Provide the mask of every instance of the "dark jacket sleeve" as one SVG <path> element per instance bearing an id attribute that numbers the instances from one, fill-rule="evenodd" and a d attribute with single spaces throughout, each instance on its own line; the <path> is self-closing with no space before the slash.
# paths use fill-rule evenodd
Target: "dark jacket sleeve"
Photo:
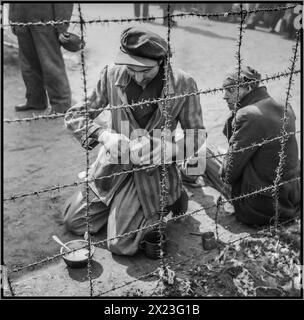
<path id="1" fill-rule="evenodd" d="M 98 140 L 99 134 L 104 130 L 109 129 L 109 122 L 105 116 L 105 121 L 99 125 L 93 121 L 103 110 L 99 110 L 93 113 L 93 109 L 100 109 L 106 107 L 108 104 L 107 81 L 107 65 L 102 71 L 98 82 L 95 88 L 89 98 L 88 97 L 87 108 L 91 110 L 88 117 L 88 132 L 86 136 L 86 115 L 85 117 L 86 104 L 83 102 L 81 102 L 69 109 L 65 117 L 65 126 L 69 129 L 84 148 L 88 145 L 89 149 L 93 148 L 99 143 Z"/>
<path id="2" fill-rule="evenodd" d="M 69 3 L 63 4 L 55 3 L 57 4 L 53 4 L 54 20 L 57 21 L 70 20 L 72 15 L 73 9 L 73 3 Z M 69 26 L 69 23 L 64 23 L 66 24 L 62 24 L 56 25 L 56 28 L 59 34 L 60 33 L 66 32 Z"/>
<path id="3" fill-rule="evenodd" d="M 230 161 L 228 160 L 229 154 L 226 157 L 223 162 L 222 179 L 226 178 L 226 183 L 232 184 L 236 182 L 241 176 L 245 167 L 258 149 L 258 147 L 250 148 L 240 152 L 236 152 L 237 150 L 248 147 L 254 144 L 261 142 L 263 139 L 263 131 L 259 124 L 259 116 L 252 112 L 247 112 L 242 109 L 236 114 L 235 120 L 232 121 L 235 123 L 235 129 L 234 133 L 229 141 Z"/>

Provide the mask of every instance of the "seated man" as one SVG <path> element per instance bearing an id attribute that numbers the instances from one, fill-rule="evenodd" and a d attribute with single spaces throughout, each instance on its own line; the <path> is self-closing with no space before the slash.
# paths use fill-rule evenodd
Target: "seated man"
<path id="1" fill-rule="evenodd" d="M 240 87 L 239 92 L 239 101 L 237 101 L 237 88 L 226 88 L 224 97 L 230 110 L 234 109 L 238 103 L 238 109 L 234 119 L 232 115 L 228 118 L 223 131 L 228 140 L 231 154 L 230 166 L 226 157 L 222 163 L 221 174 L 222 179 L 227 178 L 226 182 L 231 186 L 231 197 L 237 197 L 273 185 L 277 174 L 276 169 L 279 162 L 279 153 L 281 149 L 281 141 L 277 140 L 236 153 L 232 153 L 239 149 L 271 139 L 281 135 L 284 106 L 277 103 L 268 93 L 265 87 L 259 87 L 260 74 L 248 66 L 241 69 L 240 80 L 245 83 L 256 79 L 255 83 Z M 243 223 L 251 225 L 266 225 L 272 223 L 275 215 L 273 194 L 271 190 L 257 195 L 233 202 L 236 218 Z M 280 221 L 291 219 L 299 214 L 300 206 L 300 181 L 296 181 L 279 186 L 279 215 Z M 295 135 L 288 135 L 284 151 L 286 156 L 283 168 L 282 181 L 286 181 L 300 176 L 300 169 L 298 155 L 298 149 Z M 288 105 L 286 131 L 295 132 L 295 115 L 292 108 Z M 207 163 L 206 174 L 219 186 L 219 178 L 216 178 L 215 172 L 216 164 L 211 158 Z M 237 84 L 238 72 L 227 75 L 224 82 L 224 87 Z M 233 126 L 236 126 L 233 133 Z M 221 166 L 217 165 L 217 170 Z"/>
<path id="2" fill-rule="evenodd" d="M 160 163 L 161 148 L 159 138 L 152 136 L 153 148 L 151 152 L 142 152 L 140 159 L 133 154 L 128 158 L 131 145 L 136 146 L 133 142 L 132 133 L 139 130 L 148 142 L 154 130 L 160 130 L 165 124 L 164 103 L 155 103 L 133 108 L 127 107 L 90 113 L 90 117 L 87 127 L 89 132 L 86 136 L 86 121 L 84 113 L 78 111 L 85 111 L 85 104 L 81 103 L 71 108 L 65 118 L 65 123 L 82 145 L 91 149 L 100 143 L 100 150 L 97 160 L 90 168 L 90 177 L 96 178 L 94 182 L 90 182 L 89 209 L 91 232 L 95 233 L 107 224 L 107 237 L 111 238 L 149 225 L 158 221 L 159 217 L 161 195 L 161 166 L 103 178 L 102 177 L 139 167 L 149 163 L 150 157 L 153 153 L 153 163 Z M 109 106 L 119 106 L 164 97 L 164 90 L 168 88 L 168 96 L 180 95 L 197 91 L 197 86 L 194 80 L 183 71 L 170 69 L 170 84 L 165 88 L 165 70 L 168 48 L 166 41 L 158 35 L 140 27 L 130 27 L 123 31 L 121 38 L 121 46 L 114 65 L 103 67 L 96 88 L 88 100 L 88 109 L 101 109 Z M 191 95 L 169 101 L 166 105 L 170 122 L 170 130 L 174 132 L 179 122 L 182 129 L 204 130 L 199 95 Z M 67 229 L 79 235 L 86 231 L 86 200 L 85 187 L 67 201 L 64 211 L 64 219 Z M 185 211 L 185 196 L 182 192 L 180 174 L 176 164 L 171 162 L 167 167 L 167 209 Z M 130 235 L 108 241 L 108 249 L 116 254 L 127 255 L 135 254 L 144 235 L 143 230 Z M 178 152 L 175 141 L 166 141 L 166 154 L 175 157 Z M 199 139 L 196 139 L 195 151 L 200 148 Z M 106 118 L 107 111 L 110 116 Z"/>

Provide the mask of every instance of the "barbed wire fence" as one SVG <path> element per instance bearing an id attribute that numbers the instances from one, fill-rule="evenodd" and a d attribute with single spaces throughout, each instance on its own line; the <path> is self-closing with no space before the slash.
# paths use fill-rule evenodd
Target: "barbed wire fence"
<path id="1" fill-rule="evenodd" d="M 288 88 L 287 88 L 285 104 L 283 113 L 281 133 L 282 138 L 281 143 L 281 149 L 279 153 L 279 162 L 276 171 L 276 176 L 274 181 L 274 185 L 277 185 L 282 179 L 283 173 L 283 169 L 285 162 L 286 157 L 285 153 L 286 143 L 286 139 L 285 132 L 286 134 L 287 116 L 288 108 L 289 104 L 289 100 L 291 96 L 291 89 L 293 82 L 293 76 L 294 75 L 290 74 L 288 84 Z M 277 226 L 279 221 L 280 212 L 279 211 L 279 189 L 280 188 L 276 187 L 273 192 L 274 203 L 275 213 L 275 226 Z M 300 31 L 298 31 L 296 35 L 296 43 L 292 50 L 293 50 L 293 55 L 291 59 L 291 64 L 290 69 L 291 73 L 294 70 L 298 55 L 298 50 L 300 38 Z"/>
<path id="2" fill-rule="evenodd" d="M 162 15 L 153 17 L 153 16 L 137 18 L 108 19 L 104 19 L 98 18 L 97 19 L 85 20 L 86 25 L 92 24 L 96 24 L 107 25 L 113 23 L 120 23 L 143 22 L 153 22 L 159 20 L 163 21 L 166 16 Z M 170 13 L 170 18 L 185 18 L 189 17 L 208 18 L 216 18 L 232 16 L 239 16 L 241 11 L 235 10 L 229 10 L 224 12 L 218 13 L 203 13 L 191 12 L 174 14 Z M 56 21 L 52 20 L 50 21 L 25 22 L 11 22 L 8 24 L 2 24 L 3 28 L 9 28 L 12 26 L 21 26 L 19 27 L 28 26 L 43 26 L 47 25 L 56 26 L 64 24 L 81 24 L 80 20 L 64 20 Z M 261 12 L 265 13 L 268 12 L 272 12 L 285 11 L 289 9 L 294 9 L 298 4 L 292 4 L 292 5 L 264 8 L 248 9 L 246 10 L 247 14 L 257 13 Z"/>
<path id="3" fill-rule="evenodd" d="M 54 255 L 30 264 L 16 268 L 12 269 L 12 273 L 16 273 L 32 267 L 38 266 L 39 264 L 46 263 L 68 254 L 71 252 L 75 252 L 81 249 L 71 249 L 71 251 Z M 96 246 L 106 244 L 107 241 L 112 240 L 118 239 L 124 237 L 129 236 L 138 232 L 153 229 L 158 226 L 160 223 L 160 221 L 145 227 L 133 230 L 127 233 L 122 234 L 111 238 L 107 238 L 96 242 L 92 242 L 92 245 Z M 226 199 L 221 202 L 225 203 L 229 203 L 233 201 L 235 202 L 238 201 L 255 196 L 264 192 L 270 191 L 274 189 L 276 185 L 270 185 L 270 186 L 259 189 L 250 193 L 241 195 L 237 197 Z M 194 215 L 200 213 L 198 212 L 209 210 L 216 207 L 216 203 L 208 207 L 202 207 L 178 216 L 167 219 L 166 222 L 167 223 L 170 221 L 176 221 L 186 217 Z M 281 186 L 296 181 L 300 181 L 300 177 L 281 182 L 278 186 Z M 284 222 L 279 225 L 283 225 L 286 223 Z"/>
<path id="4" fill-rule="evenodd" d="M 75 181 L 75 182 L 68 184 L 61 185 L 49 187 L 38 191 L 34 191 L 22 194 L 14 195 L 3 199 L 4 202 L 11 201 L 15 201 L 15 200 L 27 197 L 36 196 L 38 197 L 41 194 L 68 188 L 79 186 L 86 183 L 86 181 Z M 126 174 L 137 172 L 145 171 L 149 169 L 153 169 L 159 167 L 158 163 L 146 166 L 136 168 L 119 172 L 109 175 L 98 178 L 93 178 L 88 180 L 89 182 L 93 182 L 96 180 L 103 180 L 109 178 L 115 177 Z M 278 140 L 282 139 L 281 135 L 271 139 L 267 139 L 261 142 L 251 144 L 250 146 L 238 149 L 230 153 L 230 154 L 243 152 L 249 149 L 260 147 Z M 221 153 L 214 155 L 197 157 L 198 159 L 202 158 L 208 160 L 208 159 L 221 158 L 228 155 L 227 151 L 226 153 Z M 166 162 L 167 165 L 176 163 L 177 164 L 182 164 L 187 158 L 184 159 L 170 162 Z M 294 135 L 301 133 L 299 129 L 298 131 L 286 133 L 285 136 L 289 136 Z"/>
<path id="5" fill-rule="evenodd" d="M 105 108 L 91 110 L 88 106 L 86 66 L 83 47 L 80 51 L 85 110 L 78 113 L 84 113 L 86 120 L 85 126 L 86 146 L 86 177 L 85 181 L 49 187 L 44 189 L 8 197 L 3 199 L 4 202 L 42 194 L 84 184 L 86 189 L 86 202 L 89 203 L 89 195 L 90 191 L 89 182 L 157 167 L 161 167 L 161 192 L 160 215 L 159 221 L 146 227 L 137 229 L 114 237 L 95 242 L 92 241 L 90 231 L 90 221 L 88 204 L 86 210 L 86 225 L 89 256 L 87 270 L 91 297 L 94 296 L 94 291 L 92 277 L 92 265 L 91 246 L 100 246 L 109 241 L 129 236 L 140 231 L 153 229 L 157 227 L 160 235 L 160 253 L 161 263 L 159 269 L 106 291 L 98 294 L 102 295 L 149 276 L 158 275 L 160 280 L 165 284 L 166 280 L 166 273 L 170 264 L 165 262 L 163 249 L 164 235 L 164 227 L 168 222 L 177 220 L 216 208 L 215 224 L 217 240 L 221 240 L 218 231 L 218 218 L 219 208 L 225 203 L 230 203 L 258 195 L 268 191 L 272 192 L 274 200 L 275 216 L 275 223 L 273 228 L 276 230 L 287 223 L 296 220 L 294 219 L 279 223 L 279 188 L 285 184 L 300 181 L 300 177 L 289 180 L 283 181 L 282 174 L 285 161 L 285 145 L 288 138 L 302 131 L 286 132 L 287 109 L 289 104 L 290 94 L 293 82 L 293 76 L 299 74 L 302 70 L 295 70 L 301 36 L 301 30 L 298 30 L 291 60 L 291 67 L 286 71 L 265 77 L 261 82 L 266 82 L 288 77 L 288 83 L 280 136 L 268 139 L 237 150 L 229 150 L 225 153 L 210 156 L 206 158 L 226 157 L 230 161 L 234 153 L 243 152 L 249 149 L 261 147 L 268 143 L 279 140 L 281 147 L 276 175 L 273 185 L 268 186 L 240 196 L 228 199 L 224 199 L 222 190 L 216 204 L 208 207 L 202 207 L 175 217 L 165 219 L 167 196 L 166 184 L 167 178 L 167 166 L 174 163 L 178 164 L 180 161 L 166 162 L 166 149 L 165 136 L 170 125 L 170 114 L 168 110 L 171 101 L 185 97 L 194 95 L 213 94 L 224 91 L 223 87 L 197 91 L 181 95 L 169 96 L 168 89 L 170 74 L 170 58 L 168 54 L 165 66 L 164 98 L 144 101 L 127 105 L 109 106 Z M 88 118 L 90 114 L 105 110 L 116 110 L 122 108 L 133 108 L 146 106 L 151 103 L 158 103 L 163 108 L 165 121 L 162 130 L 161 142 L 162 148 L 161 164 L 142 167 L 116 173 L 99 178 L 89 179 L 89 173 Z M 84 44 L 85 36 L 84 31 L 86 24 L 98 23 L 102 25 L 113 23 L 143 22 L 167 19 L 167 42 L 170 49 L 172 24 L 171 18 L 177 18 L 198 17 L 202 18 L 221 17 L 226 17 L 230 15 L 236 15 L 241 17 L 239 28 L 239 34 L 236 53 L 238 73 L 238 80 L 236 85 L 228 86 L 236 89 L 239 97 L 239 89 L 244 85 L 240 80 L 240 73 L 242 60 L 241 53 L 245 19 L 248 14 L 260 12 L 273 12 L 295 8 L 297 5 L 248 10 L 244 10 L 241 3 L 240 10 L 217 13 L 191 13 L 171 14 L 170 4 L 167 5 L 167 12 L 166 16 L 155 17 L 124 19 L 102 19 L 84 20 L 80 3 L 78 6 L 79 20 L 61 21 L 34 22 L 26 23 L 12 22 L 8 25 L 3 25 L 4 28 L 13 26 L 46 25 L 55 26 L 59 24 L 73 23 L 80 25 L 81 40 Z M 36 116 L 20 119 L 4 119 L 5 124 L 30 122 L 40 120 L 50 120 L 63 117 L 68 114 L 53 114 L 46 116 Z M 8 271 L 9 277 L 13 274 L 51 261 L 70 253 L 66 252 L 49 257 Z M 252 235 L 250 234 L 224 243 L 228 245 Z M 9 283 L 11 294 L 15 296 L 11 279 Z M 174 265 L 184 264 L 188 259 L 180 261 Z M 268 226 L 254 233 L 258 233 L 269 228 Z M 224 181 L 227 181 L 228 169 Z M 70 251 L 74 252 L 80 249 L 75 249 Z M 232 127 L 233 133 L 236 127 Z"/>
<path id="6" fill-rule="evenodd" d="M 239 84 L 233 84 L 228 86 L 215 88 L 211 89 L 201 90 L 194 92 L 178 95 L 166 98 L 162 98 L 146 100 L 136 103 L 128 104 L 124 104 L 116 106 L 110 105 L 103 108 L 89 109 L 86 111 L 76 111 L 63 113 L 59 113 L 48 115 L 41 115 L 30 117 L 23 118 L 19 119 L 3 119 L 3 123 L 18 123 L 29 122 L 39 120 L 50 120 L 59 118 L 74 114 L 82 114 L 84 115 L 104 111 L 124 109 L 133 109 L 139 107 L 145 107 L 151 104 L 157 103 L 161 104 L 166 101 L 168 102 L 184 98 L 198 95 L 202 95 L 215 94 L 219 92 L 222 92 L 226 89 L 232 89 L 245 86 L 244 82 Z M 295 75 L 299 75 L 301 72 L 301 70 L 294 70 L 293 72 L 287 71 L 280 72 L 272 75 L 268 75 L 264 78 L 259 81 L 261 83 L 267 83 L 270 81 L 279 80 L 284 78 L 288 78 L 291 74 Z M 258 82 L 258 80 L 253 80 L 246 82 L 246 85 L 254 84 Z"/>
<path id="7" fill-rule="evenodd" d="M 86 114 L 85 119 L 85 124 L 86 162 L 85 180 L 86 204 L 86 211 L 85 215 L 86 225 L 86 236 L 88 243 L 88 257 L 87 272 L 89 281 L 90 289 L 90 294 L 91 298 L 94 295 L 92 277 L 92 261 L 91 232 L 89 212 L 89 195 L 90 191 L 89 182 L 89 169 L 90 165 L 89 154 L 88 126 L 89 118 L 87 115 L 88 105 L 87 82 L 86 67 L 84 53 L 84 46 L 82 46 L 81 53 L 81 67 L 83 83 L 84 101 Z M 81 43 L 83 44 L 85 43 L 84 38 L 85 40 L 84 30 L 85 24 L 80 3 L 78 3 L 78 8 L 80 25 L 81 39 Z"/>
<path id="8" fill-rule="evenodd" d="M 238 84 L 236 88 L 237 92 L 236 97 L 237 95 L 235 106 L 232 112 L 232 116 L 234 119 L 239 107 L 238 103 L 240 95 L 240 88 L 239 84 L 241 83 L 241 72 L 242 62 L 241 53 L 243 37 L 244 28 L 244 24 L 247 12 L 243 12 L 243 5 L 241 2 L 240 7 L 240 18 L 241 18 L 239 26 L 239 31 L 237 43 L 237 50 L 236 54 L 237 64 L 237 84 Z M 228 150 L 226 165 L 226 170 L 220 195 L 217 201 L 217 207 L 215 219 L 215 228 L 216 238 L 219 242 L 218 227 L 218 218 L 220 209 L 222 205 L 222 199 L 226 185 L 228 185 L 228 179 L 232 163 L 232 156 L 230 146 Z M 237 122 L 233 121 L 232 126 L 232 132 L 231 137 L 229 141 L 229 145 L 233 145 L 234 134 L 236 130 L 236 123 Z M 227 131 L 227 137 L 229 136 Z M 227 130 L 228 132 L 228 125 Z"/>
<path id="9" fill-rule="evenodd" d="M 161 180 L 160 209 L 160 222 L 158 226 L 158 230 L 160 239 L 159 244 L 159 256 L 161 260 L 160 267 L 160 273 L 159 273 L 161 284 L 165 284 L 166 271 L 164 245 L 165 241 L 164 236 L 164 218 L 166 214 L 166 209 L 168 201 L 168 192 L 167 188 L 168 182 L 167 170 L 166 157 L 166 144 L 168 131 L 170 130 L 171 124 L 171 118 L 169 109 L 170 105 L 168 100 L 169 94 L 170 70 L 170 54 L 171 50 L 170 46 L 171 38 L 171 34 L 170 3 L 167 6 L 167 35 L 168 55 L 167 53 L 164 69 L 164 96 L 165 102 L 161 105 L 164 117 L 164 123 L 161 129 Z"/>

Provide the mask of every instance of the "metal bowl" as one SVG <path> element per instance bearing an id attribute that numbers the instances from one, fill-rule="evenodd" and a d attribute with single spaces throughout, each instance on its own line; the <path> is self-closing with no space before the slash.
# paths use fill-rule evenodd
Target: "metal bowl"
<path id="1" fill-rule="evenodd" d="M 160 238 L 160 234 L 158 230 L 151 230 L 145 235 L 143 240 L 142 241 L 140 247 L 144 250 L 147 257 L 151 259 L 157 259 L 161 258 L 161 248 L 163 252 L 165 255 L 166 253 L 166 237 L 164 233 L 163 236 L 163 243 L 161 243 Z"/>
<path id="2" fill-rule="evenodd" d="M 88 245 L 88 241 L 84 240 L 73 240 L 66 243 L 64 244 L 66 245 L 73 250 L 73 249 L 84 248 L 62 256 L 63 259 L 67 265 L 68 266 L 72 268 L 82 268 L 86 266 L 88 262 L 88 255 L 89 251 L 88 247 L 84 246 Z M 95 247 L 91 245 L 91 257 L 92 257 L 95 251 Z M 63 247 L 61 247 L 60 252 L 62 254 L 68 251 Z"/>

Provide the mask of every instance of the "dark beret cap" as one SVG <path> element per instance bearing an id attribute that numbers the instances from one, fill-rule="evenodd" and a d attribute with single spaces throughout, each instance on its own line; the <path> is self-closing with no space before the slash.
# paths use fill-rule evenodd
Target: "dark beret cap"
<path id="1" fill-rule="evenodd" d="M 115 62 L 118 64 L 128 64 L 128 61 L 124 55 L 128 55 L 130 57 L 141 57 L 141 58 L 154 60 L 156 61 L 164 59 L 167 55 L 168 51 L 168 46 L 166 41 L 162 37 L 157 34 L 146 29 L 140 26 L 126 28 L 122 33 L 120 40 L 121 46 L 120 50 L 121 52 L 117 58 Z M 130 59 L 130 65 L 132 62 Z M 135 62 L 135 64 L 139 61 Z"/>

